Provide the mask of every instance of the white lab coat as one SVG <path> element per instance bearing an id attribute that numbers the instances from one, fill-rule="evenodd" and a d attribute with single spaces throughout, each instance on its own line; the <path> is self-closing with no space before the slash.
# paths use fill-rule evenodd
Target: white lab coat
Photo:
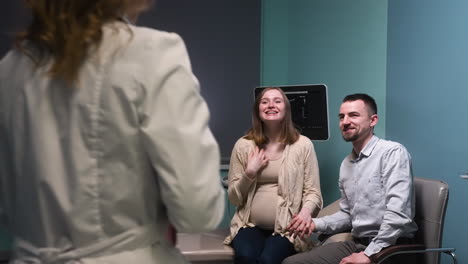
<path id="1" fill-rule="evenodd" d="M 224 215 L 224 192 L 220 184 L 218 146 L 208 126 L 209 112 L 206 104 L 199 92 L 199 84 L 192 72 L 185 45 L 178 35 L 116 22 L 105 25 L 103 39 L 99 49 L 82 67 L 76 87 L 69 87 L 62 81 L 49 79 L 46 74 L 50 64 L 36 69 L 29 57 L 17 51 L 10 51 L 0 63 L 0 215 L 4 225 L 14 236 L 14 263 L 161 263 L 166 264 L 185 263 L 179 252 L 165 240 L 169 221 L 180 232 L 199 232 L 215 228 Z"/>

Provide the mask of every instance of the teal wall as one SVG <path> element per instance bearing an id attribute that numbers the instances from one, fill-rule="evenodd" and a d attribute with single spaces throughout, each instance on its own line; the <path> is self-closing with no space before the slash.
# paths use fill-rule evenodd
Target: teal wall
<path id="1" fill-rule="evenodd" d="M 337 114 L 342 96 L 356 92 L 367 92 L 375 97 L 379 106 L 380 122 L 376 131 L 377 135 L 401 142 L 408 148 L 413 157 L 414 175 L 443 180 L 450 185 L 450 196 L 444 232 L 443 246 L 456 248 L 460 264 L 468 261 L 468 255 L 464 241 L 468 236 L 468 215 L 465 204 L 468 181 L 460 178 L 460 174 L 468 172 L 468 141 L 466 137 L 468 129 L 468 2 L 464 0 L 394 0 L 390 1 L 356 0 L 352 1 L 340 0 L 323 1 L 319 0 L 263 0 L 261 77 L 262 85 L 310 83 L 326 83 L 329 89 L 331 139 L 325 142 L 315 142 L 321 170 L 322 189 L 326 204 L 338 197 L 336 186 L 339 165 L 344 156 L 349 152 L 350 146 L 342 140 L 337 127 Z M 450 263 L 448 257 L 442 257 L 442 263 Z"/>
<path id="2" fill-rule="evenodd" d="M 344 0 L 296 0 L 292 1 L 282 0 L 263 0 L 262 9 L 261 85 L 303 84 L 308 83 L 325 83 L 328 87 L 329 103 L 330 137 L 328 141 L 314 141 L 319 161 L 322 188 L 325 204 L 329 204 L 339 197 L 337 185 L 339 167 L 343 158 L 351 151 L 351 145 L 342 140 L 338 127 L 338 115 L 339 107 L 344 96 L 351 93 L 362 92 L 371 94 L 377 101 L 381 120 L 376 129 L 376 135 L 385 137 L 385 105 L 387 30 L 387 1 L 363 0 L 348 1 Z"/>
<path id="3" fill-rule="evenodd" d="M 388 25 L 387 120 L 386 128 L 387 136 L 404 143 L 413 155 L 414 175 L 446 181 L 449 185 L 450 195 L 445 224 L 443 246 L 457 248 L 459 263 L 468 263 L 468 255 L 466 241 L 468 237 L 468 216 L 466 203 L 467 199 L 468 181 L 460 178 L 459 174 L 468 172 L 468 46 L 468 1 L 464 0 L 441 1 L 437 0 L 389 0 Z M 444 258 L 442 263 L 450 263 L 448 258 Z"/>

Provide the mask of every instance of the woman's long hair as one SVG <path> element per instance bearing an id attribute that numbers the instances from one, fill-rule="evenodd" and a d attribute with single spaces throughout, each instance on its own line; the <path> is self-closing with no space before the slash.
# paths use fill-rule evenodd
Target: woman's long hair
<path id="1" fill-rule="evenodd" d="M 102 27 L 105 23 L 118 20 L 126 14 L 137 14 L 143 11 L 151 4 L 152 0 L 26 0 L 27 4 L 31 11 L 32 15 L 31 23 L 25 31 L 18 34 L 15 43 L 15 47 L 29 56 L 39 66 L 53 60 L 52 66 L 49 71 L 49 76 L 61 78 L 68 83 L 76 82 L 80 67 L 89 54 L 97 49 L 102 39 Z"/>
<path id="2" fill-rule="evenodd" d="M 288 99 L 284 93 L 281 88 L 275 87 L 269 87 L 262 90 L 260 94 L 256 98 L 252 112 L 252 126 L 244 137 L 245 138 L 254 141 L 256 145 L 262 148 L 270 141 L 264 133 L 264 125 L 260 117 L 259 106 L 262 98 L 265 93 L 271 90 L 278 90 L 281 94 L 283 98 L 285 105 L 285 113 L 283 121 L 281 122 L 280 137 L 280 141 L 284 144 L 292 144 L 296 142 L 299 138 L 300 134 L 296 128 L 292 120 L 291 113 L 291 108 L 290 103 Z"/>

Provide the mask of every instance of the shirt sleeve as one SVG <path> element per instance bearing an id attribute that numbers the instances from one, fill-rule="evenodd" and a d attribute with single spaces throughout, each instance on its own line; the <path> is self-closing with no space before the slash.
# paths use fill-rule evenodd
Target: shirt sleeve
<path id="1" fill-rule="evenodd" d="M 385 185 L 385 199 L 386 209 L 383 217 L 383 221 L 377 234 L 365 250 L 364 252 L 367 256 L 371 256 L 379 252 L 384 248 L 395 244 L 396 240 L 400 237 L 405 227 L 413 221 L 414 213 L 414 202 L 413 179 L 411 167 L 411 156 L 401 144 L 396 147 L 392 148 L 382 156 L 383 165 L 382 172 L 382 178 Z"/>
<path id="2" fill-rule="evenodd" d="M 175 34 L 166 34 L 162 42 L 152 52 L 162 54 L 155 63 L 154 68 L 159 71 L 156 78 L 145 87 L 147 94 L 143 108 L 145 118 L 142 122 L 141 129 L 144 139 L 144 144 L 152 164 L 156 172 L 163 202 L 167 208 L 168 218 L 178 231 L 185 232 L 198 232 L 216 228 L 222 219 L 224 212 L 225 199 L 220 180 L 220 157 L 218 145 L 208 125 L 209 117 L 208 108 L 199 91 L 199 84 L 192 72 L 186 48 L 181 38 Z"/>
<path id="3" fill-rule="evenodd" d="M 314 147 L 312 141 L 308 140 L 310 142 L 307 146 L 305 158 L 304 163 L 304 182 L 303 193 L 302 206 L 311 210 L 313 217 L 317 214 L 322 207 L 323 203 L 320 186 L 319 170 L 318 163 Z"/>
<path id="4" fill-rule="evenodd" d="M 327 234 L 332 234 L 351 230 L 352 226 L 351 220 L 348 200 L 343 190 L 342 184 L 340 179 L 339 183 L 339 187 L 341 194 L 340 206 L 340 210 L 334 214 L 313 219 L 316 227 L 316 231 Z"/>
<path id="5" fill-rule="evenodd" d="M 245 144 L 241 138 L 236 143 L 233 149 L 230 162 L 230 166 L 228 174 L 228 197 L 231 203 L 236 206 L 242 206 L 246 203 L 248 195 L 250 189 L 254 187 L 256 182 L 256 178 L 253 179 L 248 177 L 245 173 L 245 167 L 246 167 L 249 148 L 241 145 Z"/>

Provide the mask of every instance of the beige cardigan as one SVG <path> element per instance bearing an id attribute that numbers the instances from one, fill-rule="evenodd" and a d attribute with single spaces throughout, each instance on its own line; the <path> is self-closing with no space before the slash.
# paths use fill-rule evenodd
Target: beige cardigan
<path id="1" fill-rule="evenodd" d="M 286 236 L 294 245 L 296 250 L 299 252 L 309 249 L 311 244 L 299 239 L 293 239 L 285 229 L 291 220 L 293 215 L 299 213 L 302 207 L 311 208 L 312 216 L 316 215 L 322 207 L 322 198 L 321 194 L 318 164 L 313 144 L 310 139 L 301 135 L 297 142 L 291 145 L 287 145 L 284 151 L 284 158 L 281 165 L 278 180 L 278 199 L 274 233 Z M 236 235 L 240 228 L 254 226 L 249 220 L 252 200 L 256 189 L 256 179 L 251 179 L 245 175 L 245 170 L 248 159 L 248 154 L 255 148 L 254 141 L 240 138 L 236 143 L 233 149 L 230 163 L 228 195 L 230 202 L 237 207 L 236 212 L 231 221 L 230 234 L 225 240 L 225 244 L 230 244 L 232 240 Z"/>

